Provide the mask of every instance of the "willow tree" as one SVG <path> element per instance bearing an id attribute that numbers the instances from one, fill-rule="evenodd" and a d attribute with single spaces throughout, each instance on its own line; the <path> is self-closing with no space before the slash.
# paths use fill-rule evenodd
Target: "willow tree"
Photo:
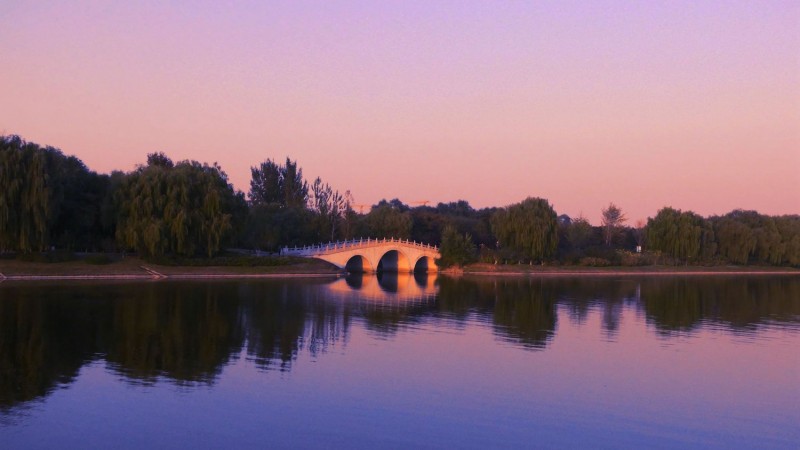
<path id="1" fill-rule="evenodd" d="M 227 182 L 227 176 L 218 165 L 201 164 L 195 161 L 182 161 L 173 165 L 169 159 L 162 155 L 150 155 L 147 166 L 141 166 L 126 177 L 119 189 L 117 201 L 119 212 L 117 228 L 117 239 L 122 246 L 136 250 L 146 256 L 160 256 L 168 253 L 183 256 L 194 256 L 200 254 L 211 256 L 220 251 L 223 240 L 233 229 L 233 215 L 238 203 L 244 201 L 243 196 L 234 192 L 233 187 Z"/>
<path id="2" fill-rule="evenodd" d="M 797 249 L 797 244 L 800 240 L 798 234 L 798 216 L 773 217 L 760 214 L 756 211 L 734 210 L 724 216 L 713 219 L 719 243 L 721 254 L 733 262 L 746 263 L 751 259 L 761 262 L 775 265 L 780 264 L 797 264 L 790 262 L 798 260 Z"/>
<path id="3" fill-rule="evenodd" d="M 526 258 L 533 260 L 540 260 L 550 257 L 555 253 L 558 243 L 558 225 L 556 212 L 547 200 L 539 198 L 528 198 L 520 203 L 498 210 L 491 219 L 492 230 L 501 247 L 508 248 Z"/>
<path id="4" fill-rule="evenodd" d="M 26 252 L 44 250 L 49 244 L 48 228 L 52 213 L 51 207 L 53 192 L 47 184 L 47 152 L 55 149 L 42 149 L 38 145 L 26 142 L 17 136 L 9 136 L 0 138 L 0 242 L 4 249 Z"/>
<path id="5" fill-rule="evenodd" d="M 691 260 L 708 259 L 714 255 L 716 248 L 713 230 L 708 222 L 702 217 L 690 211 L 683 212 L 666 206 L 658 212 L 655 218 L 648 219 L 646 234 L 649 249 L 660 251 L 675 258 L 687 261 Z"/>
<path id="6" fill-rule="evenodd" d="M 784 257 L 785 245 L 782 241 L 781 235 L 773 218 L 766 216 L 762 216 L 759 225 L 753 229 L 756 240 L 755 256 L 762 262 L 770 264 L 780 264 Z"/>
<path id="7" fill-rule="evenodd" d="M 781 236 L 781 245 L 782 255 L 780 263 L 796 266 L 800 266 L 800 216 L 796 215 L 785 215 L 774 218 L 776 226 Z"/>
<path id="8" fill-rule="evenodd" d="M 58 149 L 26 142 L 17 136 L 1 136 L 0 141 L 0 249 L 25 252 L 40 251 L 55 245 L 65 248 L 94 247 L 101 239 L 100 208 L 107 189 L 107 178 L 91 171 L 75 156 L 66 156 Z"/>
<path id="9" fill-rule="evenodd" d="M 751 255 L 753 254 L 756 248 L 757 240 L 752 230 L 749 226 L 737 219 L 736 215 L 728 214 L 729 215 L 714 219 L 714 227 L 718 242 L 720 255 L 731 262 L 741 264 L 747 264 Z"/>

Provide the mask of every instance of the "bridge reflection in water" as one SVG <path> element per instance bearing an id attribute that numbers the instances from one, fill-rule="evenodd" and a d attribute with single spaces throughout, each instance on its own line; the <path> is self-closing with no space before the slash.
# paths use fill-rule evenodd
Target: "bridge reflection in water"
<path id="1" fill-rule="evenodd" d="M 421 272 L 411 273 L 380 272 L 376 274 L 366 273 L 352 273 L 329 284 L 325 285 L 326 290 L 333 297 L 351 302 L 380 304 L 397 306 L 430 303 L 434 301 L 439 291 L 436 273 L 427 273 Z"/>

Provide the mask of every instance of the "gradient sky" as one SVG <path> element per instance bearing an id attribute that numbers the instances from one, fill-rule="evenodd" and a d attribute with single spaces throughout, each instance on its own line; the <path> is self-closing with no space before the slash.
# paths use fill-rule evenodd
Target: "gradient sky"
<path id="1" fill-rule="evenodd" d="M 665 205 L 709 215 L 744 207 L 770 214 L 800 213 L 800 1 L 533 2 L 401 1 L 328 2 L 36 1 L 0 1 L 0 131 L 77 155 L 94 171 L 131 170 L 152 151 L 165 151 L 170 157 L 220 163 L 237 189 L 249 189 L 249 167 L 269 157 L 298 159 L 307 179 L 319 176 L 340 190 L 351 189 L 357 203 L 373 204 L 383 197 L 436 202 L 466 199 L 475 207 L 507 205 L 530 196 L 547 197 L 559 213 L 582 214 L 597 224 L 601 209 L 613 200 L 633 221 L 652 216 Z"/>

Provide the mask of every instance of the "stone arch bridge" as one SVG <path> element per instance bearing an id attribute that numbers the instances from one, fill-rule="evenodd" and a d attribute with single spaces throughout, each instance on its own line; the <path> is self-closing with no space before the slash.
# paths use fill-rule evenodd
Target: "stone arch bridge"
<path id="1" fill-rule="evenodd" d="M 281 255 L 315 258 L 326 261 L 340 268 L 352 272 L 376 272 L 380 271 L 406 273 L 413 272 L 432 272 L 437 271 L 435 260 L 441 256 L 437 247 L 412 241 L 393 238 L 373 239 L 361 239 L 332 242 L 310 246 L 300 247 L 285 247 L 281 249 Z"/>

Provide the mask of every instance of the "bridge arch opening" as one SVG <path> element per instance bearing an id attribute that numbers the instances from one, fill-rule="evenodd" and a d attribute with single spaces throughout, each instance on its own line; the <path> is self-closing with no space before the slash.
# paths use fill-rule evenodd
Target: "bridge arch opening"
<path id="1" fill-rule="evenodd" d="M 345 270 L 351 273 L 364 273 L 373 272 L 373 268 L 371 266 L 369 262 L 364 256 L 360 255 L 355 255 L 349 259 L 345 265 Z"/>
<path id="2" fill-rule="evenodd" d="M 437 267 L 433 258 L 426 256 L 421 256 L 416 262 L 414 266 L 414 273 L 422 273 L 435 272 L 437 271 Z"/>
<path id="3" fill-rule="evenodd" d="M 397 250 L 390 250 L 383 255 L 380 259 L 377 268 L 377 272 L 386 272 L 407 273 L 412 272 L 412 267 L 408 258 L 401 252 Z"/>

